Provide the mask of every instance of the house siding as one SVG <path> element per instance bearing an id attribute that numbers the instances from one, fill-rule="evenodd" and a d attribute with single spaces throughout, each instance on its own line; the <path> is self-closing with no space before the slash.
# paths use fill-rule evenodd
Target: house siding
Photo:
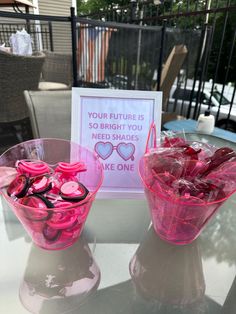
<path id="1" fill-rule="evenodd" d="M 64 53 L 72 53 L 71 36 L 71 27 L 70 22 L 52 22 L 53 42 L 54 50 L 55 52 Z M 39 3 L 39 14 L 41 15 L 64 16 L 70 16 L 70 8 L 72 4 L 72 0 L 62 0 L 58 1 L 52 0 L 39 0 L 38 5 Z"/>
<path id="2" fill-rule="evenodd" d="M 11 19 L 2 17 L 0 19 L 0 23 L 18 23 L 20 24 L 25 22 L 25 20 L 17 19 L 9 18 Z M 15 12 L 12 6 L 6 6 L 8 7 L 1 6 L 0 9 L 0 11 L 15 13 Z M 19 7 L 22 12 L 25 13 L 25 8 L 23 7 Z M 33 9 L 31 7 L 29 10 L 29 13 L 33 13 Z"/>
<path id="3" fill-rule="evenodd" d="M 61 0 L 57 1 L 53 0 L 40 0 L 38 1 L 39 5 L 39 10 L 40 14 L 45 15 L 64 16 L 69 16 L 70 14 L 70 9 L 72 2 L 71 0 Z"/>
<path id="4" fill-rule="evenodd" d="M 12 30 L 11 33 L 7 34 L 1 36 L 0 41 L 0 45 L 4 43 L 8 46 L 9 46 L 9 40 L 10 34 L 15 32 L 17 29 L 20 30 L 22 29 L 22 24 L 23 26 L 26 22 L 25 19 L 17 19 L 0 17 L 0 24 L 15 24 L 14 28 L 12 25 L 11 30 Z M 9 12 L 14 13 L 15 12 L 12 6 L 5 6 L 7 7 L 1 6 L 0 9 L 0 11 Z M 4 32 L 6 31 L 6 27 L 1 25 L 0 26 L 0 31 L 4 30 Z M 20 10 L 23 12 L 25 12 L 25 8 L 20 6 Z M 33 13 L 33 9 L 31 7 L 29 10 L 29 13 Z M 19 25 L 21 26 L 18 26 Z"/>
<path id="5" fill-rule="evenodd" d="M 71 27 L 70 22 L 52 22 L 53 43 L 53 47 L 55 52 L 64 53 L 72 53 L 71 34 Z M 40 15 L 57 16 L 70 16 L 70 8 L 72 5 L 72 0 L 61 0 L 57 1 L 53 0 L 38 0 L 39 12 Z M 13 23 L 24 24 L 26 20 L 7 18 L 1 18 L 0 23 Z M 1 7 L 0 10 L 10 12 L 14 12 L 13 7 Z M 41 24 L 47 24 L 47 21 L 42 21 Z M 30 8 L 30 13 L 34 13 L 32 8 Z M 20 9 L 24 12 L 24 6 Z M 19 26 L 18 29 L 22 29 Z M 42 36 L 46 36 L 43 33 Z"/>

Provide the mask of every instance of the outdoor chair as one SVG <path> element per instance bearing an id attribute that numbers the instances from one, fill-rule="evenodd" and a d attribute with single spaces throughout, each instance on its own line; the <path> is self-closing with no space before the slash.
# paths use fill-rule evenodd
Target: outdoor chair
<path id="1" fill-rule="evenodd" d="M 162 110 L 163 110 L 162 115 L 162 126 L 168 121 L 182 119 L 184 119 L 184 117 L 180 116 L 173 112 L 167 112 L 167 104 L 172 85 L 177 77 L 183 64 L 188 52 L 188 51 L 185 45 L 178 45 L 173 47 L 164 65 L 163 66 L 161 76 L 160 89 L 163 93 Z M 156 86 L 154 88 L 156 91 Z"/>
<path id="2" fill-rule="evenodd" d="M 0 119 L 1 137 L 7 132 L 16 136 L 18 142 L 31 138 L 32 138 L 32 133 L 30 125 L 28 111 L 24 97 L 23 91 L 27 89 L 36 90 L 39 82 L 43 64 L 45 57 L 44 53 L 37 53 L 31 56 L 27 56 L 15 55 L 4 51 L 0 51 Z"/>
<path id="3" fill-rule="evenodd" d="M 42 71 L 42 78 L 39 84 L 39 90 L 61 90 L 70 89 L 72 85 L 72 55 L 68 54 L 64 54 L 47 51 L 43 51 L 46 56 Z"/>
<path id="4" fill-rule="evenodd" d="M 169 55 L 162 69 L 161 78 L 161 82 L 160 87 L 163 93 L 163 109 L 166 110 L 166 107 L 170 92 L 172 86 L 179 73 L 182 66 L 187 55 L 188 51 L 185 45 L 176 45 L 178 46 L 174 46 Z"/>
<path id="5" fill-rule="evenodd" d="M 71 128 L 71 91 L 67 90 L 62 91 L 25 91 L 24 94 L 27 105 L 29 111 L 33 134 L 33 138 L 58 138 L 70 140 Z"/>

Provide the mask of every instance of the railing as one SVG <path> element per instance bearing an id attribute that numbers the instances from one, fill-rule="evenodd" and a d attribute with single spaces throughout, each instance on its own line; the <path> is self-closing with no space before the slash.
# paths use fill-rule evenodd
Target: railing
<path id="1" fill-rule="evenodd" d="M 1 32 L 0 28 L 1 43 L 9 44 L 9 38 L 11 33 L 22 28 L 22 27 L 26 27 L 26 30 L 30 33 L 33 40 L 33 50 L 49 50 L 61 53 L 71 53 L 73 56 L 73 86 L 77 86 L 77 51 L 76 19 L 75 15 L 74 8 L 71 8 L 71 16 L 53 16 L 30 14 L 18 13 L 14 13 L 10 12 L 0 11 L 0 17 L 5 19 L 6 23 L 2 23 L 4 26 Z M 16 28 L 11 27 L 6 30 L 6 24 L 14 24 Z M 19 24 L 14 22 L 19 19 Z M 48 25 L 45 30 L 44 25 Z M 14 23 L 11 23 L 12 20 Z M 13 31 L 10 33 L 8 32 Z"/>
<path id="2" fill-rule="evenodd" d="M 162 66 L 174 45 L 184 44 L 189 51 L 186 60 L 172 88 L 169 101 L 168 110 L 182 115 L 188 118 L 197 119 L 199 113 L 208 108 L 212 110 L 216 117 L 217 125 L 236 131 L 236 120 L 234 116 L 236 69 L 235 24 L 232 19 L 235 13 L 236 7 L 231 5 L 229 0 L 221 7 L 216 6 L 217 1 L 212 1 L 211 9 L 197 1 L 185 1 L 185 6 L 174 10 L 173 1 L 164 1 L 165 5 L 154 6 L 153 3 L 140 3 L 132 2 L 128 7 L 115 9 L 108 12 L 102 11 L 97 15 L 102 21 L 95 20 L 87 17 L 76 17 L 72 14 L 68 17 L 57 17 L 26 14 L 12 14 L 0 12 L 0 16 L 24 19 L 33 26 L 38 21 L 52 26 L 51 41 L 45 49 L 60 49 L 68 45 L 63 44 L 66 39 L 72 44 L 69 48 L 73 55 L 74 86 L 100 87 L 151 90 L 155 86 L 160 87 Z M 87 66 L 81 63 L 81 52 L 78 48 L 78 43 L 81 38 L 81 30 L 87 28 L 97 30 L 106 30 L 109 38 L 109 45 L 105 58 L 99 78 L 87 78 L 80 68 Z M 65 25 L 66 21 L 69 27 L 63 36 L 64 27 L 59 28 L 55 39 L 55 23 Z M 96 48 L 105 51 L 106 47 L 101 45 Z M 196 4 L 193 11 L 192 3 Z M 60 38 L 61 44 L 57 45 Z"/>
<path id="3" fill-rule="evenodd" d="M 122 23 L 116 23 L 102 22 L 91 20 L 78 18 L 79 49 L 78 53 L 79 57 L 79 65 L 78 65 L 80 81 L 81 85 L 86 86 L 93 86 L 117 89 L 128 89 L 151 90 L 157 79 L 153 79 L 153 75 L 160 61 L 160 46 L 159 42 L 162 32 L 162 27 L 147 27 Z M 93 45 L 94 49 L 91 60 L 90 53 L 90 45 Z M 90 74 L 90 70 L 93 71 L 94 76 Z"/>
<path id="4" fill-rule="evenodd" d="M 165 29 L 162 43 L 163 55 L 159 56 L 159 60 L 165 62 L 172 46 L 178 44 L 182 44 L 186 45 L 189 52 L 185 62 L 173 87 L 170 96 L 168 110 L 189 118 L 197 119 L 199 113 L 209 109 L 215 114 L 216 122 L 218 126 L 227 128 L 236 131 L 236 102 L 235 90 L 236 82 L 236 54 L 235 39 L 236 41 L 235 17 L 236 7 L 232 1 L 228 0 L 221 2 L 216 0 L 208 1 L 175 1 L 143 1 L 142 2 L 132 1 L 129 6 L 112 8 L 107 10 L 103 9 L 96 13 L 86 16 L 90 18 L 98 18 L 104 21 L 112 21 L 133 23 L 137 25 L 156 25 Z M 157 70 L 156 66 L 152 64 L 151 71 Z M 159 71 L 160 74 L 161 65 L 159 61 Z M 159 74 L 158 78 L 160 83 L 161 78 Z M 147 79 L 148 86 L 150 87 L 150 83 Z M 154 47 L 156 47 L 156 41 L 154 41 Z M 182 95 L 180 100 L 178 94 Z M 175 90 L 175 97 L 172 96 Z M 133 84 L 125 84 L 129 86 Z"/>
<path id="5" fill-rule="evenodd" d="M 0 23 L 0 43 L 4 43 L 7 45 L 5 46 L 10 46 L 10 41 L 9 43 L 10 36 L 18 30 L 26 29 L 29 34 L 31 35 L 32 41 L 32 49 L 35 51 L 40 50 L 40 48 L 44 50 L 44 49 L 53 51 L 53 41 L 52 24 L 49 20 L 47 23 L 39 23 L 36 21 L 31 21 L 33 22 L 17 23 L 12 23 L 8 22 L 4 23 Z"/>

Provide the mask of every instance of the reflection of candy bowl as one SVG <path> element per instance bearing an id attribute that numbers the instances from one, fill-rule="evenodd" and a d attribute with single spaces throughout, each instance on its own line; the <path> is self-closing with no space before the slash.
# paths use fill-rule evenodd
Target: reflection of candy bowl
<path id="1" fill-rule="evenodd" d="M 205 225 L 216 211 L 231 194 L 235 192 L 236 188 L 236 153 L 230 148 L 223 148 L 217 149 L 216 147 L 197 142 L 188 142 L 181 138 L 165 138 L 158 146 L 154 143 L 154 148 L 146 149 L 146 153 L 140 161 L 139 170 L 145 188 L 145 192 L 149 205 L 153 225 L 156 232 L 160 237 L 169 242 L 177 244 L 186 244 L 192 242 L 200 233 Z"/>
<path id="2" fill-rule="evenodd" d="M 145 236 L 130 262 L 129 267 L 130 273 L 136 290 L 144 299 L 159 302 L 162 304 L 169 304 L 183 306 L 197 302 L 201 302 L 205 293 L 205 285 L 200 252 L 197 240 L 187 246 L 178 246 L 167 243 L 156 236 L 155 231 L 151 225 Z"/>
<path id="3" fill-rule="evenodd" d="M 16 167 L 17 173 L 15 179 L 11 182 L 7 188 L 2 189 L 3 195 L 20 221 L 28 232 L 35 244 L 45 249 L 54 250 L 62 249 L 71 245 L 77 240 L 82 230 L 93 201 L 98 190 L 102 182 L 103 176 L 102 166 L 95 154 L 75 143 L 69 141 L 57 139 L 35 139 L 19 144 L 7 150 L 4 154 L 0 156 L 0 166 Z"/>
<path id="4" fill-rule="evenodd" d="M 32 245 L 24 277 L 21 283 L 19 293 L 20 299 L 24 307 L 32 313 L 66 313 L 81 306 L 85 302 L 86 302 L 91 294 L 96 291 L 100 281 L 100 271 L 85 240 L 82 235 L 79 240 L 72 246 L 64 250 L 47 252 L 42 250 L 36 246 Z"/>

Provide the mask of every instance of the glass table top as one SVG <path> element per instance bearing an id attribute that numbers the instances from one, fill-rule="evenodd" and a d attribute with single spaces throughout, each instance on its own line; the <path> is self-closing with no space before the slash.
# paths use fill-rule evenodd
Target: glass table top
<path id="1" fill-rule="evenodd" d="M 31 312 L 47 314 L 60 313 L 101 314 L 116 314 L 120 313 L 133 314 L 156 313 L 165 314 L 180 313 L 189 314 L 204 313 L 215 314 L 222 313 L 227 314 L 236 313 L 236 226 L 236 194 L 225 202 L 200 235 L 193 243 L 182 246 L 177 246 L 166 243 L 157 236 L 150 223 L 150 216 L 146 200 L 95 200 L 90 212 L 81 237 L 72 247 L 59 251 L 47 251 L 35 246 L 4 200 L 0 201 L 0 250 L 1 254 L 0 273 L 0 313 L 22 314 Z M 208 136 L 201 139 L 217 146 L 234 146 L 235 144 Z M 189 135 L 189 139 L 200 140 L 194 138 L 195 134 Z"/>

